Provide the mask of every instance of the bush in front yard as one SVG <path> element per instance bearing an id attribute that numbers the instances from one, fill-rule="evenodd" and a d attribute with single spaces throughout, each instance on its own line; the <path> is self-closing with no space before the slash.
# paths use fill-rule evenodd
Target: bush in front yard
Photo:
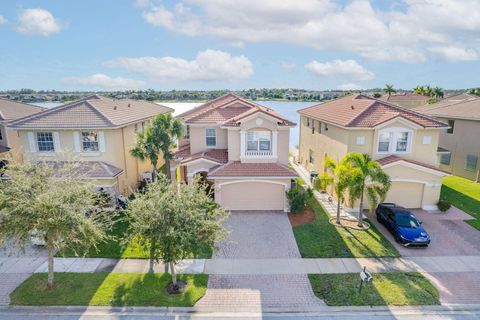
<path id="1" fill-rule="evenodd" d="M 303 188 L 299 187 L 296 187 L 292 188 L 286 193 L 290 208 L 291 213 L 292 212 L 301 212 L 305 208 L 307 195 Z"/>
<path id="2" fill-rule="evenodd" d="M 439 200 L 439 202 L 437 204 L 438 209 L 443 212 L 445 212 L 451 208 L 451 203 L 445 200 Z"/>

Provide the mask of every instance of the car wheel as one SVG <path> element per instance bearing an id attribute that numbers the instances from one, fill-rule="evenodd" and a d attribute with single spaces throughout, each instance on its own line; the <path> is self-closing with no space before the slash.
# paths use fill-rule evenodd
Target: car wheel
<path id="1" fill-rule="evenodd" d="M 397 243 L 402 244 L 403 244 L 403 241 L 398 234 L 395 234 L 394 238 Z"/>
<path id="2" fill-rule="evenodd" d="M 383 224 L 383 221 L 380 215 L 377 213 L 376 216 L 378 222 Z"/>

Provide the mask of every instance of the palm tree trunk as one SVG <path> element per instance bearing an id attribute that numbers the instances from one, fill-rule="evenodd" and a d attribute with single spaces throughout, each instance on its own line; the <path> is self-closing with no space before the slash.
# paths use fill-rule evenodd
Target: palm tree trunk
<path id="1" fill-rule="evenodd" d="M 154 273 L 154 268 L 155 256 L 155 252 L 156 248 L 155 243 L 156 242 L 152 241 L 150 247 L 149 267 L 149 273 Z"/>
<path id="2" fill-rule="evenodd" d="M 47 239 L 47 243 L 48 261 L 48 271 L 47 284 L 49 289 L 53 289 L 54 283 L 54 249 L 53 244 L 51 240 Z"/>
<path id="3" fill-rule="evenodd" d="M 341 200 L 337 199 L 337 215 L 336 220 L 337 224 L 338 224 L 342 223 L 340 221 L 340 201 Z"/>
<path id="4" fill-rule="evenodd" d="M 361 191 L 361 195 L 359 209 L 358 221 L 358 225 L 359 227 L 363 227 L 363 208 L 364 190 L 364 186 L 363 184 Z"/>
<path id="5" fill-rule="evenodd" d="M 170 164 L 169 159 L 165 159 L 165 165 L 166 171 L 166 175 L 169 180 L 171 180 Z"/>
<path id="6" fill-rule="evenodd" d="M 156 181 L 157 173 L 158 169 L 157 171 L 157 161 L 153 162 L 152 163 L 153 168 L 152 173 L 152 182 L 155 182 Z"/>
<path id="7" fill-rule="evenodd" d="M 173 262 L 169 262 L 171 272 L 172 280 L 173 285 L 177 285 L 177 278 L 174 264 Z"/>

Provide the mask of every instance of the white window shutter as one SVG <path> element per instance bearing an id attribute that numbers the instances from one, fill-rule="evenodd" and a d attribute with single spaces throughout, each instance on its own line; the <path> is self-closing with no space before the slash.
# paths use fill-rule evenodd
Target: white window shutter
<path id="1" fill-rule="evenodd" d="M 53 136 L 54 146 L 55 152 L 59 152 L 61 150 L 59 134 L 58 132 L 53 132 Z"/>
<path id="2" fill-rule="evenodd" d="M 80 138 L 80 133 L 78 131 L 74 131 L 73 133 L 74 147 L 75 152 L 81 152 L 81 148 L 80 143 L 81 143 Z"/>
<path id="3" fill-rule="evenodd" d="M 29 144 L 30 152 L 36 152 L 36 142 L 34 137 L 34 133 L 32 132 L 28 132 L 28 140 Z"/>
<path id="4" fill-rule="evenodd" d="M 98 134 L 98 140 L 99 150 L 100 152 L 104 152 L 106 151 L 105 140 L 104 133 L 103 131 L 99 131 Z"/>

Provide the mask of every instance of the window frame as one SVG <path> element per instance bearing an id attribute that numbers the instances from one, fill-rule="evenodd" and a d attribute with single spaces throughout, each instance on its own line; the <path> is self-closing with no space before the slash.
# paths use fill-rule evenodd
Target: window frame
<path id="1" fill-rule="evenodd" d="M 356 136 L 356 145 L 365 145 L 366 141 L 366 140 L 365 136 Z"/>
<path id="2" fill-rule="evenodd" d="M 413 141 L 413 134 L 414 136 L 413 130 L 405 128 L 399 127 L 391 127 L 393 128 L 388 128 L 381 130 L 379 130 L 377 134 L 376 151 L 379 154 L 406 154 L 411 153 Z M 384 133 L 388 134 L 389 138 L 388 143 L 389 141 L 388 150 L 384 151 L 379 150 L 380 142 L 380 138 Z M 407 149 L 398 151 L 398 143 L 401 142 L 400 137 L 402 133 L 407 133 L 406 148 Z"/>
<path id="3" fill-rule="evenodd" d="M 55 140 L 53 132 L 49 131 L 37 131 L 35 135 L 36 144 L 37 150 L 38 152 L 49 153 L 53 153 L 56 151 L 55 148 Z M 44 137 L 48 135 L 51 137 L 51 140 L 40 140 L 39 137 L 42 136 Z M 48 150 L 44 149 L 45 146 L 50 145 L 51 143 L 51 149 Z"/>
<path id="4" fill-rule="evenodd" d="M 268 130 L 248 130 L 246 133 L 246 151 L 272 151 L 272 142 L 273 138 L 272 136 L 272 132 Z M 266 137 L 262 137 L 258 136 L 255 140 L 255 134 L 259 134 L 261 133 L 268 133 L 269 139 L 264 138 Z M 261 149 L 261 142 L 266 142 L 268 141 L 269 148 L 267 149 Z M 250 143 L 256 143 L 256 149 L 250 148 Z M 251 135 L 253 136 L 253 140 L 250 140 Z"/>
<path id="5" fill-rule="evenodd" d="M 442 153 L 440 156 L 440 161 L 439 159 L 440 164 L 449 166 L 451 163 L 451 153 Z M 448 156 L 448 162 L 445 162 L 441 160 L 446 156 Z"/>
<path id="6" fill-rule="evenodd" d="M 217 129 L 215 128 L 206 128 L 205 131 L 205 143 L 206 147 L 216 147 L 217 145 Z M 214 139 L 214 143 L 213 144 L 209 144 L 209 138 L 212 139 Z M 209 133 L 213 132 L 213 135 L 209 134 Z"/>
<path id="7" fill-rule="evenodd" d="M 94 130 L 90 130 L 88 131 L 82 131 L 80 132 L 81 146 L 81 151 L 85 153 L 91 153 L 89 152 L 95 153 L 100 152 L 99 133 L 98 131 Z M 95 133 L 95 136 L 96 140 L 94 141 L 85 141 L 84 138 L 85 137 L 84 133 L 89 134 Z M 85 144 L 95 145 L 96 142 L 96 148 L 90 149 L 92 148 L 86 148 Z"/>
<path id="8" fill-rule="evenodd" d="M 465 157 L 465 168 L 463 168 L 467 171 L 469 171 L 473 172 L 477 170 L 478 164 L 478 157 L 477 155 L 467 154 Z M 469 168 L 468 165 L 469 161 L 469 157 L 471 157 L 475 159 L 474 166 L 473 168 Z"/>

